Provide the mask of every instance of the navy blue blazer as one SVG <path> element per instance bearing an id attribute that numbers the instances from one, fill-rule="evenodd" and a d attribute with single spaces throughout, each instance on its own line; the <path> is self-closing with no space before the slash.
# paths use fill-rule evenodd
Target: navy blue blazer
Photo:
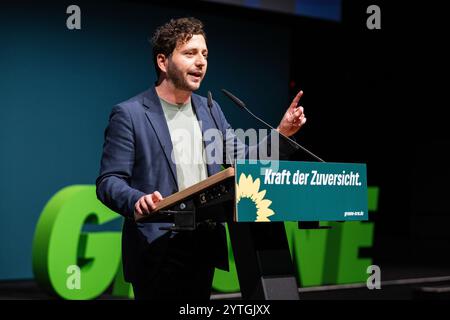
<path id="1" fill-rule="evenodd" d="M 96 181 L 97 198 L 109 208 L 125 217 L 122 236 L 122 255 L 125 279 L 131 281 L 147 276 L 142 273 L 142 265 L 152 265 L 156 266 L 163 256 L 166 244 L 171 235 L 170 231 L 163 231 L 159 228 L 170 224 L 160 223 L 135 223 L 134 218 L 134 207 L 139 198 L 156 190 L 166 197 L 178 191 L 176 169 L 171 157 L 173 148 L 169 131 L 159 98 L 154 87 L 114 107 L 111 113 L 105 133 L 100 173 Z M 208 109 L 207 99 L 196 94 L 192 94 L 192 105 L 195 113 L 201 124 L 202 133 L 209 129 L 216 129 L 215 124 Z M 225 233 L 222 229 L 218 238 L 217 250 L 221 252 L 216 262 L 217 266 L 226 269 L 228 265 Z M 225 131 L 231 128 L 218 104 L 214 101 L 212 111 L 214 117 L 225 138 L 230 136 Z M 221 170 L 220 163 L 207 164 L 208 175 L 213 175 Z M 245 154 L 249 153 L 249 148 L 240 143 L 236 149 L 244 149 Z M 212 141 L 205 141 L 205 148 L 210 143 L 220 143 L 211 138 Z M 291 147 L 287 154 L 296 150 Z"/>
<path id="2" fill-rule="evenodd" d="M 111 113 L 108 126 L 105 131 L 105 137 L 101 162 L 100 174 L 96 181 L 98 199 L 111 209 L 125 217 L 122 235 L 122 255 L 125 279 L 131 281 L 148 276 L 140 273 L 144 265 L 156 265 L 163 258 L 165 245 L 170 236 L 168 231 L 163 231 L 159 228 L 170 224 L 160 223 L 134 223 L 134 208 L 135 204 L 141 196 L 152 193 L 157 189 L 164 198 L 177 192 L 178 188 L 175 164 L 172 161 L 171 155 L 173 148 L 167 123 L 156 91 L 153 87 L 148 90 L 114 107 Z M 215 128 L 215 124 L 209 112 L 206 98 L 192 94 L 192 104 L 204 134 L 207 129 Z M 212 111 L 217 122 L 224 134 L 226 129 L 230 127 L 218 105 L 215 102 Z M 220 246 L 217 250 L 223 252 L 224 257 L 217 264 L 226 268 L 227 257 L 226 250 L 226 240 L 222 239 Z M 208 175 L 212 175 L 220 171 L 221 167 L 219 163 L 207 164 Z"/>

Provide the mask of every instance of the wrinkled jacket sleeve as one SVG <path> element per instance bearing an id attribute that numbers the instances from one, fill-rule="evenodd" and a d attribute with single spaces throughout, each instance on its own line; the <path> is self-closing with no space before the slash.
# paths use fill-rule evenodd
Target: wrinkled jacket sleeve
<path id="1" fill-rule="evenodd" d="M 109 123 L 105 131 L 103 150 L 101 160 L 100 174 L 96 181 L 96 190 L 97 198 L 104 204 L 112 210 L 119 213 L 125 217 L 132 218 L 134 214 L 134 206 L 138 199 L 146 194 L 131 187 L 129 183 L 133 170 L 135 158 L 135 138 L 130 114 L 126 109 L 120 106 L 115 106 L 112 111 L 109 119 Z"/>

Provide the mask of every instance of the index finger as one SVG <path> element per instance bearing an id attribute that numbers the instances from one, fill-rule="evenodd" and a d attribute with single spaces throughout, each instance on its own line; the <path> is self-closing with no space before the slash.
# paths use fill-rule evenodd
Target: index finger
<path id="1" fill-rule="evenodd" d="M 156 206 L 155 205 L 153 201 L 150 196 L 145 196 L 144 199 L 145 203 L 147 206 L 150 212 L 154 210 Z"/>
<path id="2" fill-rule="evenodd" d="M 156 199 L 157 200 L 160 201 L 163 200 L 163 198 L 159 191 L 155 191 L 152 196 L 154 203 Z"/>
<path id="3" fill-rule="evenodd" d="M 298 105 L 299 101 L 303 94 L 303 92 L 304 91 L 300 90 L 293 100 L 290 106 L 291 109 L 295 109 Z"/>

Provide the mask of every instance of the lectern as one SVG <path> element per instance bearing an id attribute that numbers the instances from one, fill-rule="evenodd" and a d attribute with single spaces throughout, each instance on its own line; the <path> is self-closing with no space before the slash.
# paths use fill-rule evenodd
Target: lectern
<path id="1" fill-rule="evenodd" d="M 320 228 L 319 221 L 367 220 L 367 190 L 365 165 L 355 164 L 275 161 L 268 164 L 243 162 L 222 171 L 188 188 L 167 197 L 156 205 L 156 209 L 147 216 L 135 216 L 136 221 L 145 223 L 164 222 L 172 223 L 171 230 L 182 232 L 186 230 L 194 230 L 198 223 L 216 223 L 227 222 L 243 299 L 250 300 L 297 300 L 299 297 L 294 265 L 290 253 L 283 221 L 299 221 L 299 228 Z M 253 209 L 246 204 L 245 200 L 254 205 Z"/>

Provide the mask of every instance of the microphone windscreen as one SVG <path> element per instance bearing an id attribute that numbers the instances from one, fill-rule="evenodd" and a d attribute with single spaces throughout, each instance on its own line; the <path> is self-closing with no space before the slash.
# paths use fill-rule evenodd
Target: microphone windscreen
<path id="1" fill-rule="evenodd" d="M 245 108 L 245 103 L 244 103 L 239 99 L 231 93 L 225 89 L 221 89 L 222 92 L 235 103 L 240 107 L 243 108 Z"/>
<path id="2" fill-rule="evenodd" d="M 212 108 L 213 106 L 213 102 L 212 95 L 210 91 L 208 91 L 207 94 L 207 101 L 209 108 Z"/>

